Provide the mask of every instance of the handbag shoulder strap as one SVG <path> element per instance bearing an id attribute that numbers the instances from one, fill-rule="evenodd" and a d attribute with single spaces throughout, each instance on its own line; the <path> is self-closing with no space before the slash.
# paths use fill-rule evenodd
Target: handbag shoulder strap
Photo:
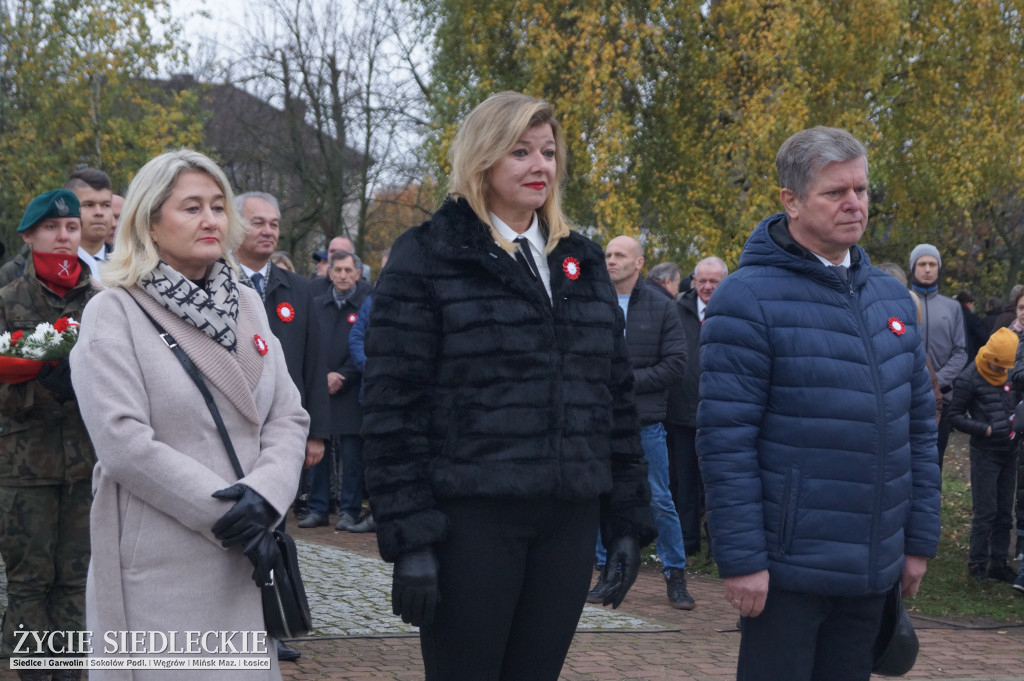
<path id="1" fill-rule="evenodd" d="M 170 348 L 201 393 L 211 413 L 236 475 L 240 479 L 244 477 L 244 473 L 237 456 L 218 408 L 213 397 L 194 364 L 188 356 L 175 340 L 140 303 L 135 297 L 128 294 L 156 329 L 164 343 Z"/>

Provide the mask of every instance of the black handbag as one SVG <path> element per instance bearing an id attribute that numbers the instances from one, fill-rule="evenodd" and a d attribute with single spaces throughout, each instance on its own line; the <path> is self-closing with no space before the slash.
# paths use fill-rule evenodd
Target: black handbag
<path id="1" fill-rule="evenodd" d="M 271 533 L 280 551 L 267 583 L 260 586 L 265 628 L 268 634 L 275 639 L 289 639 L 304 636 L 312 629 L 311 615 L 298 563 L 296 546 L 292 537 L 282 530 L 275 530 Z M 192 361 L 171 336 L 133 297 L 136 303 L 158 331 L 160 337 L 176 356 L 203 396 L 214 420 L 236 475 L 240 479 L 245 476 L 213 397 Z"/>
<path id="2" fill-rule="evenodd" d="M 901 586 L 898 582 L 887 594 L 883 610 L 882 625 L 875 644 L 873 673 L 885 676 L 901 676 L 909 672 L 914 666 L 919 650 L 919 642 L 913 625 L 902 601 Z"/>

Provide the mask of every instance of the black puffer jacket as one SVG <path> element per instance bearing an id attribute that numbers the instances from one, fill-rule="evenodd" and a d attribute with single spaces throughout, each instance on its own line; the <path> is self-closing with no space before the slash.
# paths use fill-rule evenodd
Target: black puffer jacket
<path id="1" fill-rule="evenodd" d="M 1007 453 L 1014 445 L 1009 439 L 1012 428 L 1010 419 L 1019 400 L 1019 396 L 1008 381 L 1006 385 L 995 386 L 986 381 L 977 370 L 975 363 L 971 361 L 954 380 L 950 410 L 950 421 L 955 428 L 971 435 L 970 447 L 1001 453 Z M 985 435 L 990 424 L 992 428 L 992 435 Z"/>
<path id="2" fill-rule="evenodd" d="M 697 289 L 689 289 L 675 299 L 674 303 L 680 317 L 686 344 L 687 359 L 685 373 L 682 380 L 677 382 L 670 388 L 666 418 L 666 423 L 689 428 L 696 428 L 696 419 L 699 400 L 699 385 L 700 375 L 699 352 L 700 333 L 702 324 L 697 307 Z"/>
<path id="3" fill-rule="evenodd" d="M 658 294 L 639 279 L 630 297 L 626 319 L 626 339 L 631 362 L 634 372 L 634 388 L 640 421 L 644 425 L 665 421 L 669 389 L 683 379 L 687 362 L 686 342 L 681 321 L 671 298 Z"/>
<path id="4" fill-rule="evenodd" d="M 364 422 L 366 481 L 378 526 L 378 544 L 384 560 L 437 543 L 446 535 L 447 519 L 434 505 L 438 498 L 550 498 L 587 500 L 602 497 L 601 529 L 605 537 L 635 535 L 643 545 L 655 537 L 645 462 L 641 450 L 621 313 L 598 246 L 574 232 L 562 240 L 549 256 L 552 301 L 529 279 L 523 267 L 494 243 L 489 231 L 464 202 L 447 201 L 429 221 L 403 234 L 395 243 L 375 292 L 366 342 Z"/>

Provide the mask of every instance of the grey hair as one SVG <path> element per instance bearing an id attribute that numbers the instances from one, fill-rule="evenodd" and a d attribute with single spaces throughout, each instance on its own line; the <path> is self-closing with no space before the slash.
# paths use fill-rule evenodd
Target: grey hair
<path id="1" fill-rule="evenodd" d="M 281 211 L 279 203 L 277 199 L 274 195 L 264 192 L 246 192 L 235 196 L 235 204 L 237 212 L 242 216 L 244 203 L 248 199 L 260 199 L 271 203 L 280 216 Z"/>
<path id="2" fill-rule="evenodd" d="M 821 126 L 817 126 L 796 133 L 787 139 L 780 148 L 776 157 L 775 163 L 781 188 L 790 190 L 801 200 L 805 199 L 811 183 L 819 171 L 829 164 L 835 162 L 845 162 L 860 158 L 864 159 L 866 173 L 868 169 L 867 152 L 862 143 L 846 130 Z"/>
<path id="3" fill-rule="evenodd" d="M 694 268 L 694 274 L 703 266 L 713 265 L 717 267 L 721 270 L 723 278 L 728 276 L 729 270 L 727 264 L 722 258 L 715 256 L 709 256 L 699 261 Z"/>
<path id="4" fill-rule="evenodd" d="M 681 279 L 682 273 L 681 267 L 672 262 L 663 262 L 651 268 L 646 278 L 647 280 L 659 283 L 663 283 Z"/>
<path id="5" fill-rule="evenodd" d="M 329 266 L 332 270 L 336 261 L 348 258 L 352 258 L 354 263 L 355 269 L 362 275 L 363 264 L 360 258 L 355 253 L 345 250 L 337 250 L 329 256 Z"/>

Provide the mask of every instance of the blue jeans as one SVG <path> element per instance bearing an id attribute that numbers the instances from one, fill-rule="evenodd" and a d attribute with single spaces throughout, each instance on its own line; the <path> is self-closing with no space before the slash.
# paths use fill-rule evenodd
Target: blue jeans
<path id="1" fill-rule="evenodd" d="M 339 478 L 339 514 L 347 512 L 354 518 L 358 519 L 360 515 L 364 496 L 364 476 L 363 439 L 357 434 L 336 435 L 338 446 L 338 463 L 340 467 Z"/>
<path id="2" fill-rule="evenodd" d="M 362 438 L 358 435 L 334 435 L 331 442 L 340 470 L 339 514 L 347 511 L 355 520 L 359 518 L 363 497 L 363 483 L 364 465 L 362 449 Z M 310 490 L 308 504 L 310 512 L 320 515 L 324 518 L 328 517 L 330 493 L 331 463 L 335 458 L 330 456 L 331 452 L 326 452 L 322 460 L 310 469 Z"/>
<path id="3" fill-rule="evenodd" d="M 656 550 L 666 573 L 670 569 L 685 569 L 686 558 L 680 522 L 670 490 L 668 456 L 666 440 L 666 432 L 661 422 L 641 427 L 641 444 L 648 466 L 648 478 L 651 491 L 651 509 L 658 531 L 656 542 Z M 606 550 L 599 534 L 597 542 L 597 564 L 602 567 L 606 561 Z"/>

